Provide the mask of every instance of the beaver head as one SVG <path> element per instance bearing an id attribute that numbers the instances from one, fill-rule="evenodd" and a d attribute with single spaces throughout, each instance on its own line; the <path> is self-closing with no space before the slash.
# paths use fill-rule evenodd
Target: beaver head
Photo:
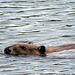
<path id="1" fill-rule="evenodd" d="M 38 46 L 30 44 L 16 44 L 11 46 L 10 46 L 6 48 L 5 48 L 4 52 L 5 54 L 16 55 L 24 54 L 25 55 L 33 55 L 46 56 L 45 51 L 46 53 L 45 46 Z"/>

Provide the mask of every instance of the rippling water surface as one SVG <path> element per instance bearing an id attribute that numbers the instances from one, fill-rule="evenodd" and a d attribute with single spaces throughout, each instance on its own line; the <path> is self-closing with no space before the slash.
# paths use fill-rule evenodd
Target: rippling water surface
<path id="1" fill-rule="evenodd" d="M 18 43 L 28 43 L 29 41 L 33 41 L 35 45 L 55 46 L 58 45 L 70 43 L 75 43 L 75 0 L 0 0 L 0 74 L 6 75 L 15 74 L 27 74 L 31 75 L 36 74 L 34 75 L 58 74 L 75 74 L 75 51 L 73 50 L 67 51 L 63 51 L 49 54 L 45 57 L 33 56 L 15 56 L 5 55 L 3 52 L 5 47 L 6 47 L 13 44 Z"/>

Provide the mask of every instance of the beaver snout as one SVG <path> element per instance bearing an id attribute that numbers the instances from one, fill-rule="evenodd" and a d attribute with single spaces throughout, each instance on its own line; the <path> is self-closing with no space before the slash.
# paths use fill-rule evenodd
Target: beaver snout
<path id="1" fill-rule="evenodd" d="M 6 54 L 10 54 L 11 50 L 7 47 L 6 49 L 5 47 L 4 53 Z"/>

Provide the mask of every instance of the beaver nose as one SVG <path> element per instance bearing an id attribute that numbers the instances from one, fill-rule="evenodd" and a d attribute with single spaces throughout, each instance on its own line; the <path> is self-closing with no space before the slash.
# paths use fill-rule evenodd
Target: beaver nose
<path id="1" fill-rule="evenodd" d="M 4 53 L 6 54 L 8 54 L 12 51 L 8 48 L 5 48 Z"/>

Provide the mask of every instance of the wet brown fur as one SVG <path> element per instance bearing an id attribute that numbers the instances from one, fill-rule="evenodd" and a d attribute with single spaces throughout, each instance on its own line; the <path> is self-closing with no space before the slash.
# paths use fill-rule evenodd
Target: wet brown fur
<path id="1" fill-rule="evenodd" d="M 45 47 L 45 51 L 46 49 L 45 53 L 42 54 L 39 52 L 40 46 L 38 46 L 31 44 L 17 44 L 10 46 L 5 49 L 9 48 L 8 49 L 12 51 L 8 54 L 17 55 L 23 54 L 26 55 L 35 55 L 44 56 L 48 53 L 56 52 L 64 50 L 75 49 L 75 44 L 66 44 L 58 46 L 55 46 Z"/>

